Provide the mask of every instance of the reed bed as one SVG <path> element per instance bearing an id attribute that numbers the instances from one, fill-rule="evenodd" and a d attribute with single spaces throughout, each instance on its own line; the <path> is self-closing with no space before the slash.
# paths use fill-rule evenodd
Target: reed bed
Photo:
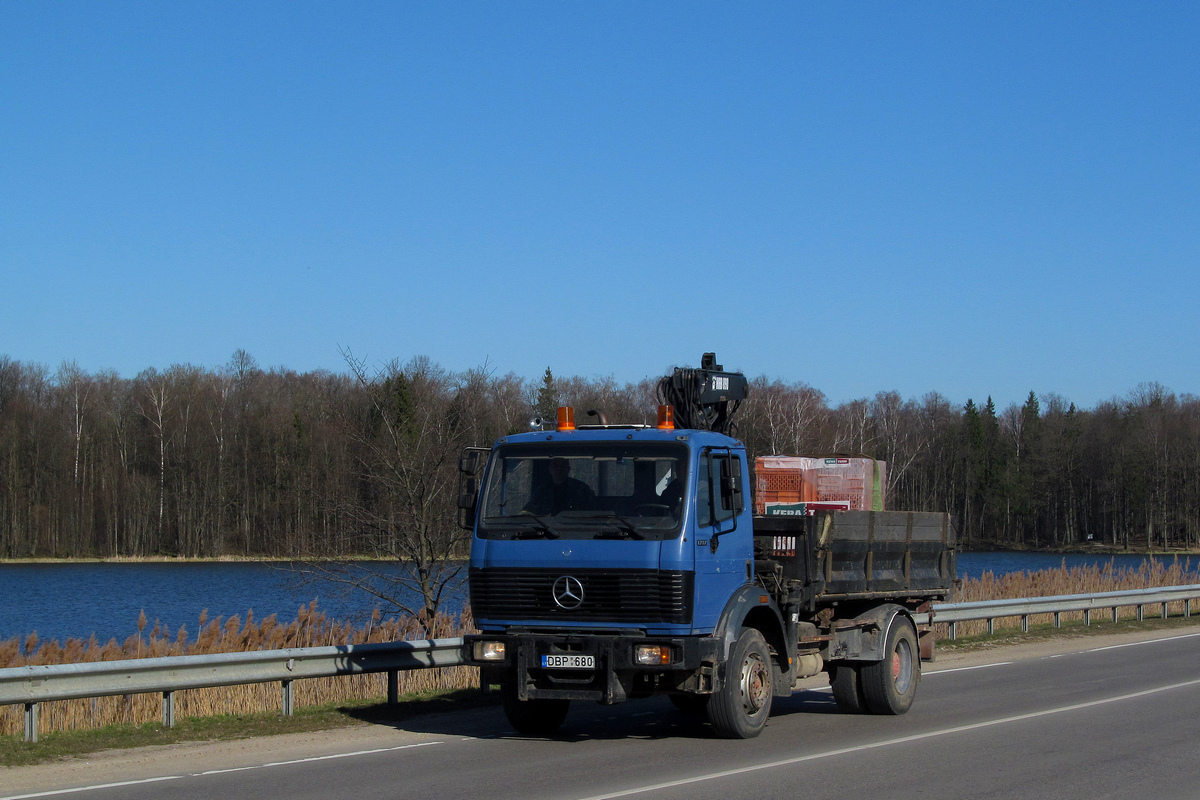
<path id="1" fill-rule="evenodd" d="M 977 579 L 965 578 L 955 598 L 957 603 L 1003 599 L 1106 592 L 1195 584 L 1200 584 L 1200 574 L 1190 561 L 1182 562 L 1176 558 L 1159 560 L 1151 558 L 1136 568 L 1126 567 L 1115 568 L 1111 562 L 1102 566 L 1066 566 L 1065 562 L 1058 568 L 1030 572 L 1026 571 L 996 575 L 989 571 Z M 961 637 L 987 633 L 986 620 L 957 622 L 956 635 Z M 1020 628 L 1020 617 L 999 617 L 994 620 L 994 629 Z M 1053 624 L 1053 613 L 1029 616 L 1030 626 Z M 1111 611 L 1092 611 L 1092 625 L 1112 620 Z M 1118 619 L 1137 619 L 1136 607 L 1131 606 L 1118 609 Z M 1082 621 L 1084 612 L 1065 612 L 1061 614 L 1061 622 Z M 1184 611 L 1184 602 L 1168 603 L 1168 613 L 1182 615 Z M 948 625 L 934 625 L 939 639 L 948 636 Z M 1155 606 L 1149 613 L 1159 614 L 1160 606 Z"/>
<path id="2" fill-rule="evenodd" d="M 439 615 L 432 620 L 404 617 L 382 619 L 378 611 L 363 627 L 329 619 L 314 603 L 299 609 L 296 619 L 283 625 L 272 615 L 257 621 L 249 611 L 244 621 L 238 616 L 208 620 L 205 612 L 200 615 L 196 638 L 191 638 L 185 625 L 175 632 L 157 623 L 148 631 L 144 611 L 138 622 L 138 632 L 119 645 L 115 639 L 101 645 L 96 639 L 39 642 L 35 634 L 0 641 L 0 668 L 9 667 L 277 649 L 454 637 L 474 629 L 469 608 L 460 616 Z M 42 733 L 92 728 L 119 723 L 143 723 L 161 720 L 162 700 L 159 694 L 142 694 L 41 703 L 39 728 Z M 281 691 L 278 682 L 180 691 L 175 694 L 176 713 L 179 718 L 280 711 Z M 296 708 L 386 697 L 386 673 L 302 680 L 293 683 Z M 402 694 L 460 689 L 478 685 L 477 669 L 460 667 L 399 672 L 399 689 Z M 0 706 L 0 735 L 20 734 L 23 730 L 22 706 Z"/>

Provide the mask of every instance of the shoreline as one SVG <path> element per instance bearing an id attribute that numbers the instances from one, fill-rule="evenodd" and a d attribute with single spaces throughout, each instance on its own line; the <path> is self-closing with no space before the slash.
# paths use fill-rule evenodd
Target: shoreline
<path id="1" fill-rule="evenodd" d="M 1000 542 L 981 542 L 979 547 L 960 547 L 958 552 L 982 553 L 1012 553 L 1053 555 L 1128 556 L 1172 557 L 1179 556 L 1200 556 L 1200 548 L 1182 548 L 1165 550 L 1151 549 L 1136 546 L 1125 548 L 1110 545 L 1070 546 L 1047 548 L 1032 548 Z"/>
<path id="2" fill-rule="evenodd" d="M 122 556 L 40 557 L 0 558 L 0 565 L 50 564 L 155 563 L 185 563 L 189 564 L 212 563 L 272 563 L 345 561 L 350 562 L 393 562 L 397 559 L 375 557 L 366 555 L 344 556 L 257 556 L 225 555 L 223 556 Z"/>
<path id="3" fill-rule="evenodd" d="M 397 559 L 364 555 L 342 556 L 258 556 L 224 555 L 220 556 L 108 556 L 0 558 L 0 566 L 11 565 L 115 564 L 180 564 L 257 563 L 326 562 L 330 561 L 392 563 Z M 1200 556 L 1200 548 L 1163 550 L 1149 550 L 1142 548 L 1116 548 L 1107 546 L 1040 549 L 1007 545 L 1000 543 L 987 543 L 983 546 L 958 548 L 960 553 L 1014 553 L 1040 555 L 1135 556 L 1166 558 Z M 466 557 L 452 561 L 466 561 Z"/>

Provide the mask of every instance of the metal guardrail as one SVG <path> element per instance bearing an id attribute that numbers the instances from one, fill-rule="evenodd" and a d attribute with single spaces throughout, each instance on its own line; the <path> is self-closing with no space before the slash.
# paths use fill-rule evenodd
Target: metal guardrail
<path id="1" fill-rule="evenodd" d="M 1090 625 L 1092 611 L 1111 609 L 1113 622 L 1118 621 L 1118 608 L 1136 606 L 1138 621 L 1144 619 L 1144 607 L 1148 605 L 1160 605 L 1163 619 L 1168 616 L 1168 603 L 1183 602 L 1184 616 L 1191 616 L 1191 600 L 1200 599 L 1200 584 L 1122 591 L 971 602 L 934 604 L 933 612 L 913 615 L 917 624 L 948 623 L 950 640 L 956 638 L 956 622 L 986 620 L 988 634 L 994 633 L 994 619 L 1006 617 L 1020 617 L 1022 631 L 1028 632 L 1030 615 L 1053 614 L 1054 627 L 1061 627 L 1061 613 L 1082 611 L 1084 625 Z"/>
<path id="2" fill-rule="evenodd" d="M 0 705 L 25 704 L 25 740 L 37 741 L 38 703 L 79 698 L 162 692 L 164 727 L 174 725 L 174 693 L 179 690 L 273 682 L 281 683 L 281 711 L 289 716 L 293 709 L 292 681 L 302 679 L 388 672 L 388 702 L 398 702 L 398 671 L 463 665 L 461 638 L 404 642 L 288 649 L 22 667 L 0 669 Z M 1142 620 L 1145 605 L 1159 605 L 1165 619 L 1169 603 L 1184 602 L 1184 616 L 1191 616 L 1191 600 L 1200 599 L 1200 584 L 1138 590 L 935 605 L 932 612 L 913 615 L 918 624 L 947 623 L 951 640 L 956 638 L 956 622 L 986 619 L 988 633 L 993 633 L 995 618 L 1020 616 L 1022 631 L 1028 631 L 1029 616 L 1053 613 L 1055 627 L 1060 626 L 1062 613 L 1082 611 L 1084 624 L 1090 624 L 1092 611 L 1110 609 L 1115 623 L 1120 607 L 1137 606 L 1137 620 Z"/>
<path id="3" fill-rule="evenodd" d="M 398 701 L 398 672 L 409 670 L 462 665 L 462 638 L 271 650 L 21 667 L 0 669 L 0 705 L 25 704 L 25 741 L 37 741 L 39 703 L 58 700 L 161 692 L 163 696 L 163 725 L 169 727 L 174 725 L 174 691 L 190 689 L 273 682 L 281 683 L 281 711 L 290 716 L 293 710 L 292 682 L 297 679 L 331 677 L 387 672 L 389 703 Z"/>

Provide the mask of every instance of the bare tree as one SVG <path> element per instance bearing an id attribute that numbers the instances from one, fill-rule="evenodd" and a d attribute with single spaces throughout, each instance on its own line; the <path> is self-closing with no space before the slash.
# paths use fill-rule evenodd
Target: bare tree
<path id="1" fill-rule="evenodd" d="M 380 569 L 368 562 L 310 560 L 302 567 L 309 575 L 367 593 L 391 607 L 430 624 L 449 596 L 460 587 L 466 563 L 458 558 L 468 535 L 455 525 L 456 457 L 470 429 L 462 423 L 462 410 L 453 408 L 463 388 L 426 358 L 417 357 L 402 365 L 394 360 L 373 372 L 348 350 L 342 353 L 362 392 L 362 400 L 345 421 L 347 434 L 356 446 L 360 482 L 358 495 L 346 509 L 372 556 L 398 561 L 399 571 Z"/>
<path id="2" fill-rule="evenodd" d="M 753 381 L 739 427 L 747 432 L 755 428 L 761 440 L 759 447 L 765 451 L 758 455 L 777 454 L 806 454 L 830 449 L 822 440 L 824 421 L 828 411 L 824 394 L 804 383 L 786 384 L 780 381 L 769 382 L 764 376 Z"/>
<path id="3" fill-rule="evenodd" d="M 167 412 L 172 400 L 168 376 L 159 372 L 152 367 L 142 373 L 143 390 L 137 400 L 140 413 L 150 424 L 154 432 L 158 449 L 158 499 L 157 532 L 159 542 L 162 542 L 165 514 L 165 496 L 166 468 L 168 437 L 166 421 Z"/>

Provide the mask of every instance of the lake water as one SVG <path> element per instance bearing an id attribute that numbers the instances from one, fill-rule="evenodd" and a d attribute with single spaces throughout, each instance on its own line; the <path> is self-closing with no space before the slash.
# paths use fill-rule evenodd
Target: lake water
<path id="1" fill-rule="evenodd" d="M 137 632 L 138 615 L 144 610 L 148 621 L 147 634 L 159 620 L 174 633 L 185 624 L 191 639 L 199 632 L 199 615 L 205 610 L 209 620 L 238 614 L 243 620 L 250 609 L 258 621 L 274 613 L 282 623 L 295 619 L 298 609 L 316 599 L 318 609 L 333 619 L 364 622 L 380 602 L 364 593 L 351 594 L 328 582 L 307 580 L 287 563 L 213 562 L 209 563 L 110 563 L 0 564 L 0 640 L 36 632 L 41 640 L 89 637 L 93 632 L 102 643 L 112 637 L 120 641 Z M 399 568 L 394 564 L 371 564 L 376 571 L 396 573 Z M 456 613 L 461 609 L 462 594 L 450 601 L 446 610 Z"/>
<path id="2" fill-rule="evenodd" d="M 42 640 L 95 636 L 102 642 L 114 637 L 120 641 L 137 632 L 138 615 L 144 610 L 148 620 L 147 632 L 158 620 L 175 632 L 185 624 L 191 638 L 197 634 L 199 614 L 207 609 L 209 620 L 236 614 L 243 618 L 250 608 L 258 620 L 275 613 L 281 622 L 293 620 L 299 607 L 315 600 L 328 617 L 363 622 L 378 604 L 372 597 L 349 595 L 326 583 L 305 581 L 285 563 L 212 563 L 105 563 L 0 565 L 0 640 L 36 632 Z M 1143 556 L 1102 556 L 1006 553 L 959 553 L 957 563 L 960 577 L 978 577 L 987 570 L 998 574 L 1056 568 L 1063 564 L 1113 564 L 1135 568 L 1147 559 Z M 449 603 L 448 611 L 461 609 L 461 593 Z M 1200 568 L 1200 557 L 1183 558 L 1193 568 Z M 396 570 L 395 565 L 375 565 L 382 569 Z"/>

